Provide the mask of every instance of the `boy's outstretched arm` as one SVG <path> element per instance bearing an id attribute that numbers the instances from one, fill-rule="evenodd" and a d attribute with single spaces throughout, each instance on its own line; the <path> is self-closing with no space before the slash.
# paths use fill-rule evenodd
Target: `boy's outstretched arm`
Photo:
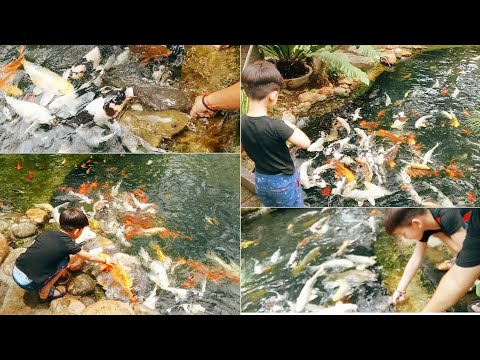
<path id="1" fill-rule="evenodd" d="M 115 258 L 109 256 L 109 257 L 104 258 L 90 253 L 84 250 L 82 250 L 76 254 L 74 254 L 88 261 L 99 263 L 106 263 L 104 264 L 112 265 L 116 263 L 116 262 Z"/>
<path id="2" fill-rule="evenodd" d="M 432 298 L 422 312 L 442 312 L 454 305 L 465 295 L 474 282 L 480 275 L 480 265 L 473 267 L 469 267 L 467 268 L 454 265 L 444 276 L 440 282 Z"/>
<path id="3" fill-rule="evenodd" d="M 427 245 L 427 243 L 420 242 L 416 242 L 414 251 L 405 268 L 404 272 L 400 281 L 397 286 L 392 297 L 392 302 L 395 303 L 402 297 L 402 293 L 397 290 L 405 292 L 407 288 L 413 277 L 420 267 L 422 263 Z"/>
<path id="4" fill-rule="evenodd" d="M 289 122 L 285 121 L 284 121 L 289 127 L 294 128 L 294 132 L 293 133 L 288 140 L 289 142 L 298 147 L 303 149 L 307 149 L 310 146 L 311 142 L 307 135 L 301 130 L 297 127 Z"/>

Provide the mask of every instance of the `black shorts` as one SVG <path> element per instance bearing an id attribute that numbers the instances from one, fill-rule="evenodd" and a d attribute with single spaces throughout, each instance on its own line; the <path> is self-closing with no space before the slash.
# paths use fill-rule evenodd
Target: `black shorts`
<path id="1" fill-rule="evenodd" d="M 456 264 L 461 267 L 472 267 L 480 265 L 480 209 L 473 209 L 472 214 L 469 220 L 467 230 L 467 234 L 463 244 L 462 250 L 459 253 L 457 257 Z"/>

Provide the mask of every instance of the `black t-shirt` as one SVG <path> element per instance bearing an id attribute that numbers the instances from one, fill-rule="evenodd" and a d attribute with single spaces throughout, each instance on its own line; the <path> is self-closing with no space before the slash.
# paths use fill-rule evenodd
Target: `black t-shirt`
<path id="1" fill-rule="evenodd" d="M 472 213 L 468 222 L 467 233 L 466 237 L 463 244 L 462 250 L 458 253 L 457 257 L 456 264 L 461 267 L 472 267 L 480 265 L 480 209 L 476 208 L 477 209 L 472 209 Z"/>
<path id="2" fill-rule="evenodd" d="M 440 225 L 441 229 L 437 230 L 425 230 L 423 236 L 420 242 L 427 242 L 429 237 L 433 234 L 440 232 L 443 232 L 449 235 L 452 235 L 459 231 L 465 225 L 465 221 L 463 217 L 467 212 L 471 211 L 471 209 L 445 208 L 435 208 L 429 210 L 439 225 Z"/>
<path id="3" fill-rule="evenodd" d="M 248 155 L 255 163 L 255 168 L 256 172 L 268 175 L 284 174 L 289 175 L 293 175 L 295 170 L 294 164 L 285 141 L 293 135 L 294 129 L 285 124 L 283 120 L 274 120 L 265 116 L 259 117 L 250 117 L 245 115 L 241 119 L 241 140 L 242 146 Z"/>
<path id="4" fill-rule="evenodd" d="M 71 254 L 75 254 L 81 251 L 81 248 L 74 242 L 70 236 L 65 233 L 58 231 L 47 231 L 37 236 L 31 246 L 22 254 L 16 259 L 16 266 L 30 278 L 34 283 L 42 283 L 54 274 L 61 261 Z"/>

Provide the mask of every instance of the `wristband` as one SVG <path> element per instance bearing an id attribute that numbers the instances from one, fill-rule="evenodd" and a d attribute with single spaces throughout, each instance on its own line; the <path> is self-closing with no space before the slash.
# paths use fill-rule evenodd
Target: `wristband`
<path id="1" fill-rule="evenodd" d="M 206 109 L 207 109 L 211 111 L 216 112 L 217 110 L 218 109 L 214 109 L 208 106 L 206 102 L 206 97 L 210 94 L 206 93 L 205 93 L 202 98 L 202 103 Z"/>

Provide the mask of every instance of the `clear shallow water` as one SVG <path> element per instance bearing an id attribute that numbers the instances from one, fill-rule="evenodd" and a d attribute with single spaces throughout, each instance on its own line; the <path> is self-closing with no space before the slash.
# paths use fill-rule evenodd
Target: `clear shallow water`
<path id="1" fill-rule="evenodd" d="M 310 118 L 304 130 L 313 141 L 319 138 L 321 129 L 329 133 L 330 124 L 338 116 L 347 119 L 352 129 L 352 144 L 358 137 L 353 132 L 353 128 L 359 125 L 358 121 L 353 123 L 350 115 L 360 106 L 362 118 L 370 122 L 379 122 L 377 130 L 383 129 L 402 136 L 411 130 L 420 146 L 419 151 L 423 155 L 438 142 L 440 146 L 433 152 L 431 168 L 440 172 L 438 176 L 412 178 L 412 185 L 422 199 L 439 203 L 438 195 L 427 184 L 433 185 L 452 201 L 455 206 L 478 206 L 478 196 L 480 168 L 480 147 L 470 144 L 467 140 L 480 144 L 479 138 L 464 132 L 468 132 L 466 110 L 470 116 L 480 107 L 479 86 L 480 80 L 479 60 L 473 60 L 480 52 L 477 47 L 457 47 L 426 52 L 401 62 L 392 69 L 379 76 L 370 90 L 346 107 L 328 115 L 316 119 Z M 394 194 L 376 200 L 376 206 L 419 206 L 401 187 L 402 183 L 397 178 L 398 173 L 405 165 L 399 160 L 412 161 L 412 149 L 402 142 L 400 151 L 395 160 L 396 166 L 393 170 L 386 166 L 386 182 L 383 186 Z M 314 187 L 306 190 L 306 204 L 313 207 L 332 206 L 358 206 L 356 201 L 335 196 L 325 196 L 320 193 L 320 188 Z M 450 110 L 454 112 L 460 124 L 459 128 L 454 128 L 448 119 L 436 113 L 426 128 L 415 129 L 414 124 L 417 119 L 433 110 Z M 401 132 L 390 127 L 394 121 L 393 116 L 403 111 L 408 119 Z M 452 178 L 443 170 L 453 160 L 465 177 Z M 386 149 L 394 145 L 392 141 L 376 136 L 374 142 L 373 150 L 378 150 L 381 145 Z M 329 169 L 322 178 L 331 186 L 336 182 L 333 172 Z M 317 153 L 297 152 L 299 162 L 314 157 Z M 325 164 L 326 157 L 322 154 L 313 162 L 314 168 Z M 339 127 L 339 140 L 347 135 L 345 129 Z M 359 154 L 356 150 L 343 152 L 353 158 Z M 391 97 L 391 105 L 385 106 L 385 92 Z M 468 201 L 467 192 L 474 194 L 475 200 Z M 456 87 L 460 92 L 456 98 L 451 97 Z M 432 89 L 437 79 L 440 87 Z M 363 189 L 361 176 L 358 188 Z M 353 167 L 354 174 L 360 169 Z M 383 116 L 378 117 L 380 111 L 384 112 Z M 441 93 L 448 88 L 448 94 Z M 371 206 L 367 201 L 363 206 Z M 416 157 L 415 162 L 422 162 Z M 396 106 L 397 101 L 402 102 Z"/>
<path id="2" fill-rule="evenodd" d="M 0 192 L 0 198 L 10 210 L 25 211 L 35 202 L 49 202 L 53 207 L 69 201 L 69 206 L 83 206 L 86 211 L 92 211 L 93 204 L 80 203 L 79 199 L 66 194 L 70 187 L 77 193 L 83 184 L 83 194 L 95 202 L 112 191 L 112 186 L 122 182 L 119 188 L 119 195 L 141 189 L 148 198 L 147 202 L 158 205 L 152 226 L 162 226 L 172 231 L 190 236 L 192 240 L 180 237 L 137 236 L 130 239 L 131 247 L 124 247 L 114 235 L 101 233 L 115 243 L 115 251 L 126 253 L 137 258 L 141 247 L 148 251 L 152 259 L 156 259 L 155 245 L 160 245 L 163 252 L 174 260 L 181 258 L 202 262 L 212 270 L 217 264 L 206 257 L 208 251 L 212 251 L 225 262 L 239 264 L 239 184 L 238 155 L 210 155 L 204 156 L 182 155 L 95 155 L 88 157 L 62 155 L 24 156 L 20 158 L 23 169 L 19 171 L 9 165 L 4 172 L 0 184 L 5 184 L 18 179 L 27 185 L 22 187 L 23 194 L 15 199 L 12 195 L 14 189 L 8 188 L 8 193 Z M 207 313 L 222 314 L 239 314 L 239 284 L 222 277 L 221 281 L 207 280 L 205 296 L 190 295 L 184 303 L 203 305 Z M 157 310 L 164 312 L 171 308 L 170 313 L 182 313 L 181 302 L 177 302 L 172 294 L 158 290 Z M 191 276 L 198 278 L 197 289 L 203 277 L 187 266 L 181 266 L 169 277 L 172 286 L 178 287 Z M 138 298 L 142 300 L 150 294 L 154 285 L 147 277 L 148 269 L 142 266 L 143 273 L 133 288 Z M 45 175 L 57 172 L 67 174 L 63 180 L 56 179 L 53 189 Z M 31 182 L 25 182 L 22 177 L 32 171 L 36 173 Z M 0 157 L 0 163 L 12 162 L 12 155 Z M 49 201 L 34 201 L 36 192 L 44 199 L 48 197 Z M 207 224 L 206 217 L 215 218 L 217 225 Z"/>

